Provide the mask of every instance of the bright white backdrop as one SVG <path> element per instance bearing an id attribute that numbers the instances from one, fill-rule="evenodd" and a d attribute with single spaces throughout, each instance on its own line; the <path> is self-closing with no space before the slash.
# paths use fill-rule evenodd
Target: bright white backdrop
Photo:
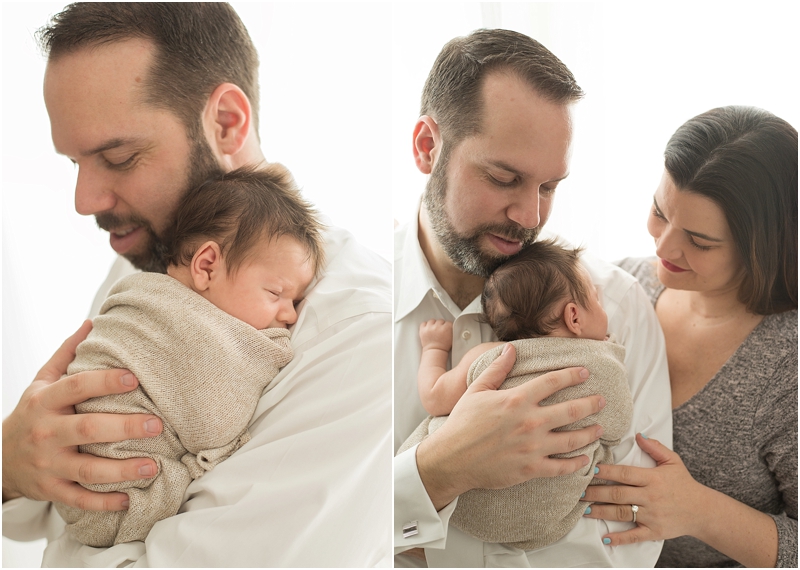
<path id="1" fill-rule="evenodd" d="M 281 162 L 291 169 L 307 197 L 337 225 L 348 229 L 364 244 L 390 260 L 392 239 L 390 192 L 390 51 L 390 4 L 271 4 L 233 3 L 249 31 L 260 55 L 261 114 L 260 129 L 266 159 Z M 64 5 L 52 3 L 2 3 L 2 129 L 3 417 L 11 412 L 27 384 L 60 343 L 78 327 L 87 314 L 94 294 L 114 259 L 106 233 L 97 229 L 92 218 L 79 217 L 73 210 L 73 192 L 76 172 L 68 159 L 54 154 L 41 89 L 45 63 L 34 44 L 33 33 Z M 41 544 L 26 549 L 15 545 L 3 549 L 3 566 L 39 565 Z"/>
<path id="2" fill-rule="evenodd" d="M 421 87 L 438 51 L 447 40 L 480 27 L 509 27 L 539 39 L 569 66 L 588 95 L 579 105 L 571 177 L 561 185 L 549 227 L 606 259 L 649 254 L 653 245 L 643 225 L 661 170 L 661 154 L 668 137 L 685 120 L 712 107 L 734 103 L 760 106 L 799 126 L 796 20 L 784 3 L 501 3 L 270 4 L 234 3 L 253 37 L 261 57 L 261 133 L 267 158 L 290 166 L 309 198 L 337 224 L 352 230 L 363 243 L 391 258 L 391 218 L 406 223 L 413 215 L 426 179 L 413 166 L 410 135 L 417 116 Z M 114 259 L 104 232 L 73 212 L 72 197 L 75 172 L 67 159 L 54 155 L 40 89 L 44 63 L 33 44 L 32 33 L 63 5 L 39 3 L 3 3 L 2 8 L 2 122 L 3 416 L 9 413 L 38 368 L 86 316 L 92 297 Z M 29 551 L 28 558 L 12 558 L 19 549 L 3 548 L 3 566 L 36 565 L 38 552 Z"/>

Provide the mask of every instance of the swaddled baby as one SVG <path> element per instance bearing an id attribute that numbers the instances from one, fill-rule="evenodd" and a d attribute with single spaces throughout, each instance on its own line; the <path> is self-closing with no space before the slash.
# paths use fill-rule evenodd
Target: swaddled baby
<path id="1" fill-rule="evenodd" d="M 581 502 L 582 494 L 592 481 L 597 462 L 613 463 L 612 449 L 624 435 L 632 420 L 632 401 L 624 364 L 625 348 L 607 336 L 608 318 L 600 303 L 599 293 L 579 260 L 580 249 L 565 249 L 552 240 L 537 242 L 497 269 L 486 282 L 482 297 L 483 315 L 501 342 L 483 343 L 469 350 L 455 367 L 447 371 L 449 352 L 452 347 L 452 323 L 440 320 L 427 321 L 420 326 L 422 353 L 418 377 L 418 388 L 423 405 L 430 414 L 399 449 L 398 454 L 418 443 L 441 426 L 467 388 L 499 355 L 506 341 L 514 344 L 517 356 L 515 365 L 500 389 L 512 388 L 547 372 L 582 365 L 591 374 L 584 383 L 563 389 L 541 402 L 544 406 L 595 394 L 602 394 L 608 403 L 598 414 L 561 428 L 565 430 L 582 428 L 596 423 L 604 428 L 603 438 L 585 447 L 556 457 L 588 456 L 591 462 L 577 473 L 556 477 L 535 479 L 504 489 L 475 489 L 461 495 L 449 523 L 484 542 L 503 543 L 526 550 L 542 547 L 559 539 L 575 526 L 589 504 Z"/>
<path id="2" fill-rule="evenodd" d="M 84 485 L 95 492 L 124 492 L 130 497 L 127 512 L 92 512 L 55 504 L 67 524 L 66 531 L 81 543 L 98 547 L 145 539 L 155 522 L 178 513 L 188 484 L 224 460 L 250 439 L 247 427 L 264 389 L 293 356 L 288 328 L 297 320 L 296 307 L 323 262 L 322 227 L 310 205 L 302 199 L 288 171 L 276 163 L 262 170 L 242 169 L 214 178 L 188 193 L 179 204 L 174 232 L 168 240 L 168 274 L 140 273 L 121 280 L 112 288 L 87 339 L 79 345 L 69 375 L 87 370 L 127 368 L 139 379 L 139 387 L 132 392 L 91 399 L 75 407 L 78 413 L 150 413 L 162 419 L 164 428 L 158 437 L 79 446 L 81 452 L 112 458 L 150 457 L 157 463 L 159 473 L 153 478 L 119 483 Z"/>

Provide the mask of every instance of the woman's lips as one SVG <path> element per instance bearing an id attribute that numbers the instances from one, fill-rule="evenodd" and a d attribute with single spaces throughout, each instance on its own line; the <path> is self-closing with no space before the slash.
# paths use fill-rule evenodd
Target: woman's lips
<path id="1" fill-rule="evenodd" d="M 487 236 L 494 247 L 504 255 L 513 255 L 519 252 L 522 248 L 522 241 L 510 241 L 496 235 L 489 233 Z"/>
<path id="2" fill-rule="evenodd" d="M 689 271 L 688 269 L 685 269 L 672 264 L 669 262 L 661 258 L 661 262 L 664 267 L 668 270 L 672 272 L 679 273 Z"/>
<path id="3" fill-rule="evenodd" d="M 143 227 L 139 226 L 140 227 L 127 228 L 110 232 L 110 244 L 113 250 L 118 254 L 123 255 L 133 247 L 138 241 L 143 230 Z"/>

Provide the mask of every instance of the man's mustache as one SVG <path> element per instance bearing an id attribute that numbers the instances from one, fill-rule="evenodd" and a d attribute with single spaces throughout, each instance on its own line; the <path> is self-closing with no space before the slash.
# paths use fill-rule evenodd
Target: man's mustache
<path id="1" fill-rule="evenodd" d="M 98 227 L 103 230 L 110 232 L 126 226 L 141 226 L 146 228 L 152 232 L 151 224 L 146 220 L 137 216 L 119 216 L 110 212 L 95 214 L 95 220 Z"/>

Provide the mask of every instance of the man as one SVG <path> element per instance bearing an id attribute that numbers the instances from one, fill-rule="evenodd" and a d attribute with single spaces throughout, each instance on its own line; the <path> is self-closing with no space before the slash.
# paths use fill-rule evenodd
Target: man
<path id="1" fill-rule="evenodd" d="M 153 436 L 162 429 L 154 416 L 75 416 L 71 405 L 95 396 L 132 390 L 138 381 L 125 371 L 103 371 L 59 379 L 89 328 L 87 323 L 46 364 L 3 426 L 4 535 L 17 539 L 50 538 L 44 565 L 159 566 L 362 566 L 379 564 L 388 555 L 390 388 L 389 265 L 357 244 L 347 232 L 331 227 L 326 236 L 327 266 L 308 292 L 291 335 L 295 358 L 268 387 L 249 426 L 252 440 L 232 457 L 189 486 L 180 514 L 157 523 L 146 540 L 102 549 L 87 548 L 62 535 L 63 525 L 47 500 L 98 510 L 124 510 L 126 495 L 92 493 L 77 484 L 139 479 L 156 474 L 151 460 L 112 461 L 77 453 L 77 444 Z M 159 269 L 162 239 L 168 234 L 178 197 L 213 171 L 264 162 L 257 135 L 258 109 L 257 56 L 242 22 L 227 4 L 77 4 L 66 8 L 40 36 L 49 57 L 44 91 L 56 150 L 77 164 L 76 210 L 96 217 L 99 225 L 110 232 L 112 247 L 121 255 L 106 284 L 138 268 Z"/>
<path id="2" fill-rule="evenodd" d="M 519 33 L 503 30 L 481 30 L 449 42 L 438 56 L 423 90 L 421 114 L 414 131 L 414 155 L 418 170 L 430 176 L 417 219 L 395 233 L 395 445 L 396 449 L 426 414 L 417 396 L 416 374 L 420 359 L 419 324 L 431 318 L 453 321 L 452 366 L 474 345 L 495 339 L 489 327 L 480 321 L 480 295 L 485 278 L 501 263 L 532 243 L 548 218 L 559 182 L 568 176 L 573 105 L 583 94 L 566 66 L 538 42 Z M 588 463 L 588 456 L 554 460 L 551 455 L 577 449 L 600 437 L 597 425 L 572 432 L 550 431 L 596 412 L 605 403 L 597 396 L 545 408 L 537 403 L 557 389 L 581 382 L 588 374 L 580 368 L 551 373 L 512 390 L 496 391 L 515 361 L 513 348 L 507 351 L 467 390 L 440 431 L 395 459 L 395 550 L 397 566 L 422 565 L 421 548 L 431 566 L 648 566 L 658 558 L 660 542 L 612 550 L 602 544 L 603 533 L 628 526 L 585 519 L 553 546 L 531 553 L 501 545 L 485 544 L 448 524 L 460 494 L 474 488 L 504 488 L 532 478 L 575 472 Z M 635 408 L 632 426 L 614 453 L 616 462 L 653 466 L 653 462 L 634 446 L 634 433 L 643 432 L 671 442 L 671 409 L 663 338 L 652 308 L 635 280 L 617 268 L 587 258 L 583 262 L 603 293 L 610 329 L 627 348 L 626 362 Z"/>

